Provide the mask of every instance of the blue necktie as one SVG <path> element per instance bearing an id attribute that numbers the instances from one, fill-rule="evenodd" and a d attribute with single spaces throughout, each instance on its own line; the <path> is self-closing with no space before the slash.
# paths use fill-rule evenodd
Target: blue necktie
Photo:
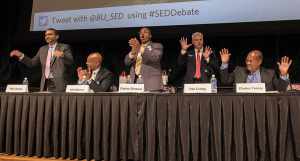
<path id="1" fill-rule="evenodd" d="M 252 82 L 253 83 L 257 83 L 256 74 L 255 73 L 251 74 L 253 75 Z"/>

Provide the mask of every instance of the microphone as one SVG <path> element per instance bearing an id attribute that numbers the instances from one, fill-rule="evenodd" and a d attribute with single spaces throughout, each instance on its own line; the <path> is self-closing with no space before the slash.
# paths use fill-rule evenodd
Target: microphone
<path id="1" fill-rule="evenodd" d="M 246 77 L 243 71 L 243 70 L 240 69 L 238 65 L 237 67 L 241 72 L 243 75 L 245 81 L 245 77 Z M 251 84 L 253 82 L 247 77 L 247 78 L 246 82 L 248 79 Z"/>

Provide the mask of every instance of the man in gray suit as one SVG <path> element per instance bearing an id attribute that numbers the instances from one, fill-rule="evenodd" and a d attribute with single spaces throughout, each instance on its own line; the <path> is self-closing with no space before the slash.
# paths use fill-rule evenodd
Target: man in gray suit
<path id="1" fill-rule="evenodd" d="M 45 32 L 45 39 L 48 44 L 40 48 L 37 54 L 31 59 L 19 51 L 17 50 L 12 51 L 10 54 L 11 57 L 15 56 L 19 56 L 19 61 L 23 63 L 30 68 L 41 64 L 42 70 L 42 77 L 40 85 L 40 91 L 43 91 L 46 86 L 47 90 L 53 92 L 64 92 L 68 84 L 73 84 L 71 75 L 67 70 L 67 66 L 73 64 L 73 58 L 70 45 L 60 43 L 56 42 L 59 37 L 58 33 L 55 29 L 51 28 Z"/>
<path id="2" fill-rule="evenodd" d="M 134 83 L 135 83 L 138 76 L 139 75 L 141 75 L 144 85 L 144 91 L 159 91 L 163 89 L 162 74 L 160 62 L 161 58 L 163 55 L 163 48 L 162 44 L 158 43 L 154 43 L 150 40 L 152 36 L 150 30 L 147 28 L 142 28 L 139 33 L 140 41 L 141 39 L 141 45 L 139 42 L 136 38 L 132 39 L 129 40 L 129 44 L 132 48 L 130 52 L 125 58 L 125 65 L 130 66 L 131 66 L 130 75 L 133 84 Z"/>
<path id="3" fill-rule="evenodd" d="M 222 83 L 226 84 L 230 84 L 234 83 L 234 91 L 236 91 L 235 83 L 265 83 L 266 91 L 272 91 L 276 90 L 281 91 L 285 91 L 289 83 L 288 69 L 292 62 L 292 60 L 289 61 L 289 57 L 282 57 L 281 63 L 277 62 L 280 72 L 280 77 L 278 81 L 274 70 L 270 69 L 266 69 L 260 66 L 262 62 L 263 57 L 261 52 L 257 50 L 251 51 L 248 55 L 246 59 L 245 59 L 247 67 L 239 67 L 237 66 L 231 74 L 228 74 L 228 64 L 229 58 L 231 54 L 228 51 L 228 49 L 222 49 L 220 52 L 222 62 L 222 66 L 220 68 L 221 79 Z"/>
<path id="4" fill-rule="evenodd" d="M 82 67 L 79 67 L 77 70 L 78 75 L 79 79 L 78 84 L 82 84 L 83 83 L 82 81 L 84 74 L 86 77 L 87 82 L 89 85 L 90 89 L 92 89 L 94 93 L 95 92 L 109 92 L 113 77 L 113 73 L 106 68 L 105 68 L 101 66 L 102 60 L 102 56 L 98 53 L 93 53 L 88 56 L 87 61 L 86 63 L 90 71 L 82 70 Z"/>

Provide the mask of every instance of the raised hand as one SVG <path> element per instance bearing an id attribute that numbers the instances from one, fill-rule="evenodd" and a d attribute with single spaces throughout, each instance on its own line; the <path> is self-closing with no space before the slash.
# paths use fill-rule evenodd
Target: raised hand
<path id="1" fill-rule="evenodd" d="M 277 62 L 278 66 L 282 76 L 285 76 L 287 73 L 290 66 L 292 62 L 292 60 L 289 61 L 289 57 L 285 56 L 283 58 L 282 56 L 281 63 Z"/>
<path id="2" fill-rule="evenodd" d="M 82 67 L 78 67 L 77 72 L 79 80 L 81 81 L 83 77 L 83 74 Z"/>
<path id="3" fill-rule="evenodd" d="M 205 53 L 204 51 L 203 56 L 206 60 L 209 56 L 213 51 L 209 46 L 208 46 L 205 47 Z"/>
<path id="4" fill-rule="evenodd" d="M 21 52 L 17 50 L 13 50 L 10 54 L 10 57 L 16 56 L 21 57 L 22 55 L 22 53 Z"/>
<path id="5" fill-rule="evenodd" d="M 133 47 L 132 46 L 131 53 L 133 56 L 137 50 Z"/>
<path id="6" fill-rule="evenodd" d="M 221 50 L 220 53 L 221 58 L 222 62 L 222 63 L 227 64 L 228 64 L 229 59 L 231 54 L 229 53 L 228 49 L 225 48 Z"/>
<path id="7" fill-rule="evenodd" d="M 89 67 L 89 71 L 85 73 L 86 79 L 87 80 L 89 80 L 91 77 L 91 71 Z"/>
<path id="8" fill-rule="evenodd" d="M 181 40 L 179 40 L 181 44 L 182 50 L 186 51 L 192 44 L 187 44 L 187 38 L 182 37 Z"/>
<path id="9" fill-rule="evenodd" d="M 129 43 L 129 47 L 130 46 L 136 50 L 140 50 L 141 46 L 139 42 L 136 38 L 131 38 L 128 43 Z"/>

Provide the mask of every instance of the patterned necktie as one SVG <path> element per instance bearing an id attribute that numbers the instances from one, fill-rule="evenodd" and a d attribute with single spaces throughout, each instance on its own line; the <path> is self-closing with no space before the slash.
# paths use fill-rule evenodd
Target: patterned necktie
<path id="1" fill-rule="evenodd" d="M 45 76 L 47 79 L 50 73 L 50 69 L 52 58 L 52 46 L 49 46 L 47 58 L 46 63 L 45 72 Z"/>
<path id="2" fill-rule="evenodd" d="M 196 69 L 196 73 L 195 74 L 196 78 L 198 78 L 198 80 L 201 76 L 200 68 L 201 64 L 200 53 L 199 55 L 200 51 L 201 50 L 198 50 L 197 55 Z"/>
<path id="3" fill-rule="evenodd" d="M 94 80 L 95 80 L 95 71 L 93 71 L 92 74 L 91 79 Z"/>
<path id="4" fill-rule="evenodd" d="M 140 50 L 138 54 L 135 66 L 135 74 L 138 75 L 140 74 L 141 65 L 142 61 L 142 53 L 144 52 L 145 46 L 146 45 L 143 45 Z"/>

